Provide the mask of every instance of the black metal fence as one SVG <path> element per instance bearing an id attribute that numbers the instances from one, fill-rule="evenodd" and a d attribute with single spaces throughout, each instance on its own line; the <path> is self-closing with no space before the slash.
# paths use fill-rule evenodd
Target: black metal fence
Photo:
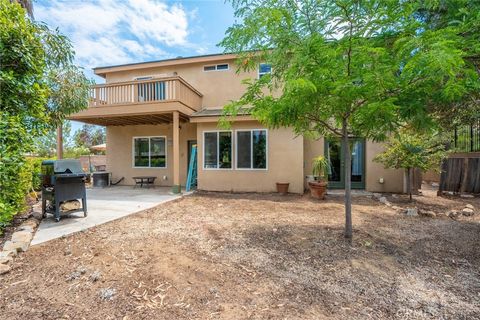
<path id="1" fill-rule="evenodd" d="M 471 125 L 467 125 L 456 128 L 454 132 L 454 145 L 455 149 L 459 152 L 480 152 L 480 120 L 477 120 L 477 122 Z"/>

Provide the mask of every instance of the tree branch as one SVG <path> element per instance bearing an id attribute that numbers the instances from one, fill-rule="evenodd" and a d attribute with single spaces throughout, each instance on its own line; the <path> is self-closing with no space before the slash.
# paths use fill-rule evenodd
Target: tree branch
<path id="1" fill-rule="evenodd" d="M 332 126 L 327 122 L 315 116 L 316 115 L 307 114 L 306 116 L 307 120 L 319 123 L 326 127 L 328 130 L 335 134 L 339 136 L 342 136 L 342 134 L 340 130 Z"/>

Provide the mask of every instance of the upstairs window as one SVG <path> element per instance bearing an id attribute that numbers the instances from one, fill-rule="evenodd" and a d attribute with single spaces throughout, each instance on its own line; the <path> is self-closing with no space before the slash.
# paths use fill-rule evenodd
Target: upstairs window
<path id="1" fill-rule="evenodd" d="M 260 65 L 259 63 L 258 77 L 259 79 L 263 76 L 267 74 L 271 74 L 271 70 L 272 70 L 271 64 L 261 63 Z"/>
<path id="2" fill-rule="evenodd" d="M 214 71 L 222 71 L 229 70 L 229 64 L 218 64 L 216 65 L 212 65 L 204 66 L 204 70 L 205 72 Z"/>
<path id="3" fill-rule="evenodd" d="M 227 70 L 229 69 L 229 65 L 227 64 L 218 64 L 217 66 L 216 64 L 216 69 L 219 70 Z"/>
<path id="4" fill-rule="evenodd" d="M 212 132 L 204 132 L 204 155 L 203 153 L 204 167 L 206 169 L 232 169 L 232 133 L 229 131 L 214 131 Z"/>
<path id="5" fill-rule="evenodd" d="M 212 66 L 204 66 L 204 71 L 214 71 L 216 70 L 216 66 L 214 65 Z"/>
<path id="6" fill-rule="evenodd" d="M 236 165 L 237 169 L 267 169 L 267 130 L 263 129 L 257 130 L 237 130 L 236 133 L 237 137 L 236 144 Z"/>
<path id="7" fill-rule="evenodd" d="M 145 76 L 143 77 L 137 77 L 133 79 L 139 81 L 146 80 L 150 80 L 154 78 L 151 76 Z"/>

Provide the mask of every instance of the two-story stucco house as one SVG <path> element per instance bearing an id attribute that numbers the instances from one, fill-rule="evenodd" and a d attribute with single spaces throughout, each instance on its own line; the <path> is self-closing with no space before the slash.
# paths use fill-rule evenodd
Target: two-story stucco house
<path id="1" fill-rule="evenodd" d="M 88 109 L 72 115 L 70 119 L 107 127 L 107 171 L 112 172 L 112 181 L 124 177 L 123 184 L 134 184 L 133 176 L 157 176 L 156 185 L 171 186 L 185 185 L 191 145 L 198 144 L 198 189 L 216 191 L 271 192 L 276 190 L 276 182 L 290 182 L 290 192 L 303 193 L 305 184 L 305 176 L 311 174 L 311 158 L 324 154 L 330 161 L 329 188 L 342 188 L 344 183 L 342 166 L 343 162 L 340 142 L 321 139 L 314 141 L 295 135 L 290 128 L 274 129 L 266 128 L 247 114 L 238 116 L 229 130 L 222 130 L 217 125 L 224 105 L 239 98 L 245 90 L 242 80 L 249 77 L 256 78 L 270 71 L 270 65 L 260 64 L 256 73 L 236 73 L 235 54 L 216 54 L 209 55 L 95 68 L 94 73 L 104 78 L 106 83 L 92 88 L 92 98 Z M 384 192 L 404 192 L 404 175 L 402 171 L 384 169 L 382 165 L 371 160 L 382 150 L 382 145 L 360 138 L 352 139 L 352 186 L 356 188 Z"/>

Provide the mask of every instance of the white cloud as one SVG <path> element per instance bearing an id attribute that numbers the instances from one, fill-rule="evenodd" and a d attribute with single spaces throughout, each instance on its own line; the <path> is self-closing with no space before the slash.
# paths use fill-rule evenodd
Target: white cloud
<path id="1" fill-rule="evenodd" d="M 169 48 L 189 48 L 195 51 L 203 51 L 203 48 L 196 46 L 188 41 L 189 31 L 189 22 L 196 13 L 186 11 L 180 4 L 170 4 L 156 0 L 132 0 L 124 1 L 108 0 L 84 2 L 53 0 L 44 5 L 35 5 L 35 16 L 37 20 L 43 21 L 53 28 L 57 27 L 72 40 L 75 48 L 78 63 L 86 68 L 164 58 L 172 56 L 167 53 Z"/>
<path id="2" fill-rule="evenodd" d="M 170 46 L 177 45 L 184 45 L 187 41 L 187 29 L 188 25 L 187 14 L 183 8 L 179 5 L 175 4 L 169 7 L 165 3 L 154 2 L 146 0 L 130 0 L 128 6 L 133 9 L 124 13 L 130 23 L 129 26 L 132 33 L 138 36 L 141 40 L 153 39 L 157 41 L 162 42 Z"/>

